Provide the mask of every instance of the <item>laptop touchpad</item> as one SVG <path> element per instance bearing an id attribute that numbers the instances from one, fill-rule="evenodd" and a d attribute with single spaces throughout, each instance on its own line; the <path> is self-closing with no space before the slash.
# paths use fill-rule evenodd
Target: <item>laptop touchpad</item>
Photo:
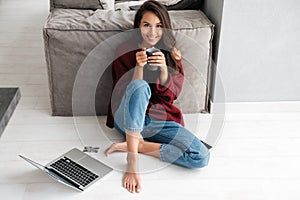
<path id="1" fill-rule="evenodd" d="M 77 162 L 83 165 L 90 170 L 94 171 L 95 172 L 100 176 L 102 176 L 111 171 L 112 169 L 109 167 L 105 165 L 99 161 L 94 159 L 87 156 L 84 158 Z"/>
<path id="2" fill-rule="evenodd" d="M 81 152 L 80 151 L 75 149 L 74 151 L 71 151 L 64 155 L 67 157 L 71 159 L 76 162 L 77 161 L 81 160 L 83 158 L 87 156 Z"/>

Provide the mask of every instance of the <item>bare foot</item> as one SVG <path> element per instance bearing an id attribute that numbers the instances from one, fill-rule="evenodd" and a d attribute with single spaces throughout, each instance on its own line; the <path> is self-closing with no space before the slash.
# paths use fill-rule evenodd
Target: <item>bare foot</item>
<path id="1" fill-rule="evenodd" d="M 107 156 L 112 153 L 115 152 L 121 151 L 123 152 L 127 152 L 127 142 L 117 142 L 119 143 L 114 143 L 109 147 L 104 151 L 106 152 L 104 152 L 106 156 Z M 140 138 L 139 145 L 141 145 L 145 142 L 143 141 L 145 140 L 141 139 Z"/>
<path id="2" fill-rule="evenodd" d="M 138 173 L 138 154 L 128 153 L 127 158 L 127 169 L 123 177 L 123 185 L 129 192 L 134 193 L 134 192 L 139 193 L 141 190 L 141 181 L 140 177 Z"/>
<path id="3" fill-rule="evenodd" d="M 124 174 L 123 181 L 123 185 L 129 192 L 134 193 L 134 192 L 139 193 L 141 190 L 141 181 L 140 177 L 138 173 L 127 172 Z"/>
<path id="4" fill-rule="evenodd" d="M 113 143 L 110 147 L 105 150 L 105 155 L 107 156 L 112 153 L 114 152 L 121 151 L 127 151 L 127 143 L 125 142 L 121 142 L 117 143 Z"/>

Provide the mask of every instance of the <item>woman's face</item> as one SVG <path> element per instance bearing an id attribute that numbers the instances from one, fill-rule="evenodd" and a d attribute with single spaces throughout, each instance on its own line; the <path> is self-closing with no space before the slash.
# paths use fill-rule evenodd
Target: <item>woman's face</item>
<path id="1" fill-rule="evenodd" d="M 145 12 L 141 20 L 140 25 L 141 35 L 143 39 L 142 45 L 147 48 L 149 48 L 155 46 L 158 41 L 162 38 L 163 32 L 162 28 L 162 24 L 159 18 L 152 12 L 148 11 L 149 12 Z"/>

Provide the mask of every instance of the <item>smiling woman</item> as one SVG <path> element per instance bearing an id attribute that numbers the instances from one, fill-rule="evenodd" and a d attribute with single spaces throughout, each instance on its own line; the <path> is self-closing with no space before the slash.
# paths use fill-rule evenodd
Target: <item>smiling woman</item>
<path id="1" fill-rule="evenodd" d="M 120 45 L 116 51 L 116 55 L 122 55 L 115 58 L 112 64 L 113 89 L 109 108 L 109 112 L 107 120 L 107 125 L 112 128 L 116 128 L 121 135 L 125 136 L 127 142 L 114 143 L 104 152 L 108 155 L 116 151 L 123 151 L 127 152 L 127 167 L 123 179 L 123 185 L 129 192 L 140 192 L 141 188 L 141 182 L 139 174 L 139 166 L 138 153 L 146 154 L 157 158 L 165 162 L 174 164 L 188 168 L 200 168 L 205 166 L 209 163 L 210 154 L 208 147 L 191 132 L 185 128 L 181 110 L 173 104 L 180 94 L 182 89 L 184 76 L 184 70 L 181 61 L 180 52 L 175 47 L 176 40 L 173 34 L 170 18 L 167 9 L 160 2 L 150 0 L 145 2 L 136 13 L 134 21 L 134 25 L 137 37 L 130 40 Z M 155 64 L 160 70 L 148 72 L 144 69 L 147 63 L 150 64 Z M 147 57 L 146 50 L 151 47 L 155 47 L 161 50 L 154 53 Z M 127 48 L 123 54 L 117 53 Z M 128 51 L 129 49 L 135 49 L 132 51 Z"/>
<path id="2" fill-rule="evenodd" d="M 172 27 L 170 18 L 166 7 L 159 3 L 153 3 L 150 7 L 151 1 L 150 3 L 146 3 L 142 5 L 136 13 L 134 20 L 134 28 L 140 29 L 140 34 L 138 34 L 138 41 L 140 45 L 146 48 L 152 47 L 156 45 L 157 48 L 167 50 L 165 51 L 166 61 L 171 64 L 169 66 L 174 68 L 175 71 L 178 71 L 179 68 L 178 63 L 170 53 L 171 51 L 174 55 L 178 55 L 178 52 L 176 48 L 174 48 L 175 44 L 175 38 L 172 32 Z"/>

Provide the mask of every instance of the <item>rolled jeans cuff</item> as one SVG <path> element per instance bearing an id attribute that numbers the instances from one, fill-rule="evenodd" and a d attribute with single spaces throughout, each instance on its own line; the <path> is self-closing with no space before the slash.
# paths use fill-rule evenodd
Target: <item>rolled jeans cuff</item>
<path id="1" fill-rule="evenodd" d="M 165 159 L 164 150 L 167 145 L 168 144 L 161 144 L 160 149 L 160 159 L 165 162 L 168 161 Z"/>
<path id="2" fill-rule="evenodd" d="M 132 132 L 140 132 L 138 133 L 142 132 L 143 129 L 141 128 L 127 128 L 129 127 L 125 128 L 125 131 Z"/>

